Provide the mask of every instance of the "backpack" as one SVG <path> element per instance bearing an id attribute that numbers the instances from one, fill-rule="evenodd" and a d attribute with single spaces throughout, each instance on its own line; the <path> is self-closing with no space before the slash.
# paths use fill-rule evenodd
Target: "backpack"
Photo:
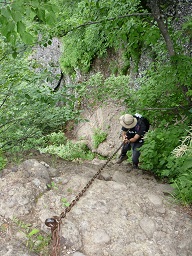
<path id="1" fill-rule="evenodd" d="M 150 123 L 149 120 L 145 117 L 141 117 L 140 119 L 142 123 L 143 121 L 146 126 L 146 131 L 147 133 L 150 127 Z"/>
<path id="2" fill-rule="evenodd" d="M 149 120 L 145 117 L 144 117 L 141 115 L 137 113 L 133 116 L 136 117 L 139 121 L 144 123 L 146 127 L 146 131 L 147 133 L 150 127 L 150 123 Z"/>

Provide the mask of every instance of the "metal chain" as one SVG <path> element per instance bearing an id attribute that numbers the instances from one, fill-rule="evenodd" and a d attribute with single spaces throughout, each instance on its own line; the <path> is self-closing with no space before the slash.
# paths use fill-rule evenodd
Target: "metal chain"
<path id="1" fill-rule="evenodd" d="M 77 203 L 87 190 L 93 182 L 100 174 L 102 170 L 103 170 L 113 157 L 120 149 L 123 146 L 124 142 L 123 142 L 115 152 L 108 158 L 106 162 L 97 172 L 81 191 L 70 204 L 60 215 L 61 216 L 54 216 L 45 220 L 45 225 L 51 228 L 52 240 L 52 252 L 51 256 L 60 256 L 60 235 L 61 229 L 60 227 L 62 222 L 62 218 L 65 218 L 67 213 L 71 210 L 73 206 Z"/>

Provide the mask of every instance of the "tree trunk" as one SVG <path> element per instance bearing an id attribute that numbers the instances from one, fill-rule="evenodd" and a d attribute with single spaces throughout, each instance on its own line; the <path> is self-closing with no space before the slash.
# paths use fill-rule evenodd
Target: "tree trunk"
<path id="1" fill-rule="evenodd" d="M 175 55 L 175 52 L 173 42 L 170 36 L 166 26 L 162 18 L 162 17 L 159 6 L 158 5 L 158 0 L 150 0 L 149 2 L 149 6 L 151 9 L 152 14 L 154 18 L 157 22 L 157 24 L 161 33 L 164 38 L 167 48 L 170 57 L 171 57 Z"/>
<path id="2" fill-rule="evenodd" d="M 176 54 L 174 48 L 173 42 L 170 36 L 166 26 L 163 20 L 163 15 L 161 14 L 159 4 L 160 0 L 149 0 L 149 6 L 151 10 L 151 12 L 153 16 L 157 23 L 159 29 L 161 33 L 164 38 L 167 48 L 170 57 L 177 55 Z M 189 104 L 189 106 L 192 106 L 192 102 L 191 98 L 187 95 L 188 90 L 187 86 L 183 85 L 180 85 L 185 96 Z M 177 65 L 177 63 L 173 62 L 172 61 L 172 65 Z"/>

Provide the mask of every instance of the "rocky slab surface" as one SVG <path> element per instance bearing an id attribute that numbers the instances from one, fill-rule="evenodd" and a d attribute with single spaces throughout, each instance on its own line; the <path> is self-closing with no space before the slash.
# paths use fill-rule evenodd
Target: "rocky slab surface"
<path id="1" fill-rule="evenodd" d="M 62 221 L 61 230 L 61 255 L 86 256 L 192 256 L 192 218 L 180 209 L 171 196 L 172 190 L 168 184 L 161 184 L 151 175 L 138 170 L 129 171 L 128 163 L 119 165 L 112 161 L 94 181 L 84 194 Z M 64 162 L 55 168 L 44 162 L 40 162 L 34 159 L 30 159 L 16 167 L 4 170 L 1 174 L 0 183 L 1 192 L 0 211 L 0 256 L 30 256 L 37 255 L 47 256 L 51 254 L 45 240 L 51 233 L 50 229 L 45 225 L 45 219 L 55 216 L 59 216 L 65 208 L 66 203 L 72 201 L 99 169 L 104 162 L 96 159 L 91 163 L 80 163 Z M 38 235 L 33 234 L 38 229 Z"/>

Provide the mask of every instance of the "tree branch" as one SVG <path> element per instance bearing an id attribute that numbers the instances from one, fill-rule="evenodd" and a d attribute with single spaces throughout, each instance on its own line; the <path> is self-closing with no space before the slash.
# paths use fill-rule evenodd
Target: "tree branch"
<path id="1" fill-rule="evenodd" d="M 79 28 L 91 25 L 98 24 L 104 22 L 111 21 L 119 19 L 123 19 L 127 17 L 140 16 L 152 16 L 152 14 L 150 13 L 131 13 L 133 14 L 128 14 L 121 16 L 114 17 L 105 19 L 98 21 L 89 21 L 85 23 L 73 28 L 68 31 L 64 32 L 60 32 L 62 33 L 58 35 L 61 36 L 61 37 L 66 35 L 70 32 Z"/>
<path id="2" fill-rule="evenodd" d="M 188 109 L 191 107 L 189 106 L 178 106 L 178 107 L 164 108 L 149 108 L 151 107 L 147 108 L 140 108 L 143 110 L 166 110 L 164 111 L 169 110 L 173 110 L 184 109 Z M 139 107 L 138 109 L 140 109 Z"/>
<path id="3" fill-rule="evenodd" d="M 15 146 L 16 146 L 22 142 L 23 141 L 25 141 L 30 138 L 36 138 L 36 134 L 34 133 L 32 133 L 26 136 L 24 136 L 14 141 L 10 141 L 12 140 L 5 142 L 2 146 L 1 144 L 0 149 L 4 149 L 5 147 L 7 148 L 5 149 L 7 150 L 14 147 Z M 8 145 L 10 147 L 7 147 L 6 146 Z"/>
<path id="4" fill-rule="evenodd" d="M 0 103 L 0 108 L 4 105 L 6 101 L 9 97 L 11 95 L 8 94 L 11 88 L 11 86 L 10 86 L 7 91 L 7 93 L 4 98 L 1 104 Z"/>
<path id="5" fill-rule="evenodd" d="M 10 5 L 11 3 L 12 2 L 0 1 L 0 3 L 6 5 Z"/>
<path id="6" fill-rule="evenodd" d="M 10 95 L 6 95 L 1 104 L 0 107 L 1 108 L 4 104 L 9 96 Z"/>

